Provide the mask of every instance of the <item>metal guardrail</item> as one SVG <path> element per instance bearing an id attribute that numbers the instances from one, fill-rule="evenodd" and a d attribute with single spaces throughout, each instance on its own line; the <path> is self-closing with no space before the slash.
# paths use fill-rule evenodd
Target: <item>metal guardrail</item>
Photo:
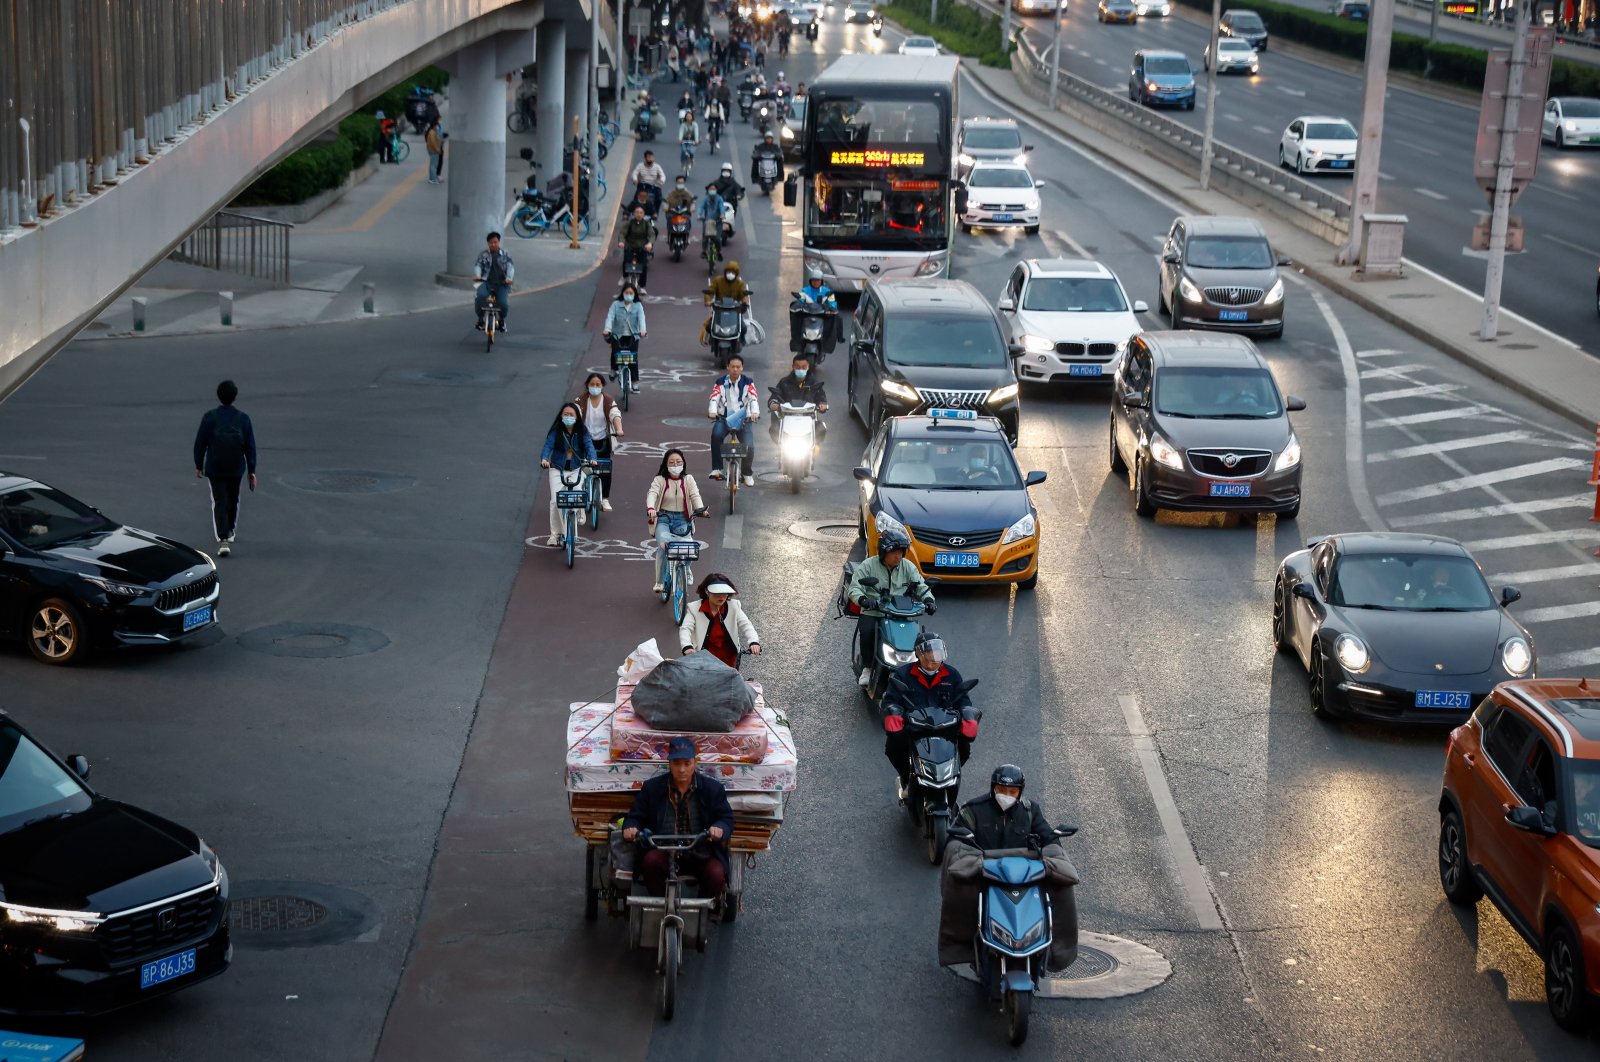
<path id="1" fill-rule="evenodd" d="M 114 182 L 247 87 L 316 45 L 339 28 L 412 0 L 5 0 L 0 3 L 0 232 L 34 224 L 42 217 Z"/>
<path id="2" fill-rule="evenodd" d="M 290 282 L 290 235 L 294 226 L 290 223 L 256 217 L 232 211 L 221 211 L 189 234 L 168 257 L 172 260 L 264 280 L 286 287 Z"/>
<path id="3" fill-rule="evenodd" d="M 1116 116 L 1147 135 L 1161 140 L 1165 146 L 1192 156 L 1198 171 L 1202 145 L 1202 133 L 1157 112 L 1116 92 L 1105 89 L 1065 70 L 1060 70 L 1057 93 L 1069 95 Z M 1224 173 L 1256 182 L 1265 187 L 1280 189 L 1285 197 L 1298 199 L 1316 210 L 1324 211 L 1336 218 L 1349 219 L 1351 208 L 1349 200 L 1326 190 L 1270 161 L 1263 160 L 1214 139 L 1212 174 Z M 1017 34 L 1018 55 L 1025 70 L 1048 90 L 1051 79 L 1051 67 L 1025 34 Z"/>

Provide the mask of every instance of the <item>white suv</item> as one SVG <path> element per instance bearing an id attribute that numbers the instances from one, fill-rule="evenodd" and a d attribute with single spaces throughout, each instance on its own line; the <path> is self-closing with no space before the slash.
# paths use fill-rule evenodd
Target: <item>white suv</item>
<path id="1" fill-rule="evenodd" d="M 1149 312 L 1146 302 L 1131 302 L 1116 275 L 1100 262 L 1084 258 L 1026 259 L 1012 270 L 996 306 L 1009 331 L 1018 381 L 1042 383 L 1110 380 L 1117 371 L 1130 338 L 1143 330 L 1136 314 Z"/>

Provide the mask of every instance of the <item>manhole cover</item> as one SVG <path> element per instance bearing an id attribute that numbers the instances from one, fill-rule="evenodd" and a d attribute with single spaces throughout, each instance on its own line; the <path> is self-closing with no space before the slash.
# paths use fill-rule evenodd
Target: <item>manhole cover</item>
<path id="1" fill-rule="evenodd" d="M 1114 971 L 1118 965 L 1116 959 L 1109 954 L 1094 948 L 1080 945 L 1077 958 L 1067 970 L 1056 977 L 1061 980 L 1085 980 L 1106 975 Z"/>
<path id="2" fill-rule="evenodd" d="M 803 539 L 833 544 L 852 542 L 858 537 L 856 521 L 849 518 L 835 518 L 821 521 L 801 521 L 789 525 L 787 532 Z"/>
<path id="3" fill-rule="evenodd" d="M 381 913 L 372 899 L 351 890 L 319 883 L 291 881 L 234 882 L 230 897 L 229 922 L 232 941 L 241 948 L 268 950 L 321 946 L 355 940 L 375 942 L 381 933 Z"/>
<path id="4" fill-rule="evenodd" d="M 315 493 L 344 494 L 368 494 L 394 492 L 407 489 L 415 485 L 415 479 L 407 476 L 366 470 L 309 470 L 288 473 L 278 477 L 280 482 L 296 490 Z"/>
<path id="5" fill-rule="evenodd" d="M 1040 977 L 1036 992 L 1037 997 L 1048 999 L 1104 999 L 1138 994 L 1162 984 L 1172 973 L 1171 963 L 1158 952 L 1128 939 L 1098 933 L 1080 932 L 1077 959 L 1065 971 Z M 976 983 L 980 979 L 970 963 L 946 968 L 957 976 Z"/>
<path id="6" fill-rule="evenodd" d="M 692 429 L 705 427 L 708 431 L 711 422 L 705 417 L 684 416 L 662 417 L 662 423 L 669 426 Z"/>
<path id="7" fill-rule="evenodd" d="M 292 932 L 308 929 L 323 922 L 329 913 L 327 908 L 304 897 L 285 895 L 247 897 L 233 901 L 230 908 L 231 929 L 245 933 L 265 933 Z"/>
<path id="8" fill-rule="evenodd" d="M 377 630 L 349 625 L 287 622 L 253 629 L 242 634 L 236 639 L 242 648 L 283 657 L 312 658 L 340 658 L 362 655 L 380 650 L 389 645 L 389 638 Z"/>

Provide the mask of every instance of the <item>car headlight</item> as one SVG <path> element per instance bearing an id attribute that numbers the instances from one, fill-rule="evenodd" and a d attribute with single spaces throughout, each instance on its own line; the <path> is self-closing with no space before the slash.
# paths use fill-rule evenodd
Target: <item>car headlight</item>
<path id="1" fill-rule="evenodd" d="M 1284 471 L 1298 465 L 1301 460 L 1301 448 L 1297 436 L 1291 434 L 1289 442 L 1273 464 L 1273 471 Z"/>
<path id="2" fill-rule="evenodd" d="M 896 380 L 884 379 L 880 385 L 881 389 L 885 394 L 908 402 L 917 403 L 921 401 L 920 394 L 913 388 Z"/>
<path id="3" fill-rule="evenodd" d="M 1147 83 L 1147 91 L 1154 92 L 1160 91 L 1160 86 L 1156 83 L 1152 81 Z"/>
<path id="4" fill-rule="evenodd" d="M 1575 121 L 1567 121 L 1566 126 L 1568 132 L 1577 132 L 1578 128 L 1578 123 Z"/>
<path id="5" fill-rule="evenodd" d="M 877 532 L 880 537 L 885 533 L 891 531 L 896 532 L 910 540 L 910 534 L 905 525 L 897 519 L 884 512 L 880 511 L 874 514 L 874 521 Z"/>
<path id="6" fill-rule="evenodd" d="M 1018 153 L 1012 160 L 1015 165 L 1023 165 L 1028 159 L 1027 153 Z"/>
<path id="7" fill-rule="evenodd" d="M 1202 294 L 1196 285 L 1186 277 L 1182 277 L 1180 281 L 1179 289 L 1180 295 L 1185 301 L 1194 302 L 1198 302 L 1202 301 Z"/>
<path id="8" fill-rule="evenodd" d="M 4 914 L 7 922 L 14 924 L 44 926 L 63 932 L 91 932 L 104 921 L 103 916 L 97 913 L 36 908 L 0 903 L 0 909 Z"/>
<path id="9" fill-rule="evenodd" d="M 1016 382 L 993 389 L 989 394 L 986 400 L 987 405 L 999 405 L 1016 398 L 1019 392 L 1019 386 Z"/>
<path id="10" fill-rule="evenodd" d="M 1528 673 L 1532 665 L 1533 657 L 1531 648 L 1524 638 L 1517 636 L 1507 640 L 1501 648 L 1501 661 L 1506 671 L 1513 676 L 1520 677 Z"/>
<path id="11" fill-rule="evenodd" d="M 1020 344 L 1027 353 L 1041 354 L 1053 352 L 1055 348 L 1055 343 L 1045 337 L 1025 333 L 1020 339 Z"/>
<path id="12" fill-rule="evenodd" d="M 1334 649 L 1337 660 L 1346 671 L 1359 674 L 1365 672 L 1370 664 L 1370 653 L 1362 641 L 1353 635 L 1343 634 L 1336 640 Z"/>
<path id="13" fill-rule="evenodd" d="M 1175 470 L 1183 471 L 1184 466 L 1182 456 L 1169 442 L 1159 435 L 1152 435 L 1149 442 L 1149 454 L 1157 463 Z"/>
<path id="14" fill-rule="evenodd" d="M 1010 526 L 1005 533 L 1000 544 L 1004 545 L 1032 537 L 1037 533 L 1037 523 L 1035 515 L 1030 512 Z"/>
<path id="15" fill-rule="evenodd" d="M 86 576 L 84 580 L 111 595 L 129 598 L 136 598 L 148 593 L 147 588 L 131 584 L 122 583 L 95 576 Z"/>
<path id="16" fill-rule="evenodd" d="M 976 162 L 975 158 L 965 153 L 958 154 L 958 163 L 964 166 L 971 166 Z"/>
<path id="17" fill-rule="evenodd" d="M 794 137 L 794 132 L 788 125 L 784 125 L 781 131 L 781 138 L 787 140 L 792 140 Z"/>
<path id="18" fill-rule="evenodd" d="M 1178 91 L 1193 91 L 1195 88 L 1195 83 L 1193 80 L 1180 87 Z"/>
<path id="19" fill-rule="evenodd" d="M 1277 304 L 1283 300 L 1285 293 L 1285 287 L 1281 277 L 1268 292 L 1263 301 L 1267 305 Z"/>

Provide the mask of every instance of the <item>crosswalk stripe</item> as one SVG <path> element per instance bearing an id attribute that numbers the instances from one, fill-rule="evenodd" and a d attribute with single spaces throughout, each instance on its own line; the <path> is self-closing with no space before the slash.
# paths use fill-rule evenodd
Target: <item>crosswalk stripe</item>
<path id="1" fill-rule="evenodd" d="M 1375 427 L 1401 427 L 1444 420 L 1474 417 L 1485 417 L 1485 419 L 1497 419 L 1502 422 L 1510 418 L 1502 416 L 1497 418 L 1492 415 L 1499 412 L 1494 406 L 1477 404 L 1465 406 L 1386 418 L 1377 418 L 1368 423 Z"/>
<path id="2" fill-rule="evenodd" d="M 1465 543 L 1468 548 L 1475 551 L 1486 551 L 1589 539 L 1600 539 L 1600 530 L 1585 528 L 1574 528 L 1530 533 L 1479 540 Z"/>
<path id="3" fill-rule="evenodd" d="M 1533 436 L 1529 431 L 1509 431 L 1442 442 L 1417 445 L 1369 454 L 1366 462 L 1372 464 L 1419 456 L 1431 456 L 1446 452 L 1513 442 L 1525 442 Z"/>
<path id="4" fill-rule="evenodd" d="M 1407 364 L 1394 366 L 1382 366 L 1364 370 L 1359 373 L 1359 378 L 1363 380 L 1377 378 L 1402 376 L 1408 373 L 1431 368 L 1421 364 Z"/>
<path id="5" fill-rule="evenodd" d="M 1515 585 L 1557 581 L 1568 579 L 1600 576 L 1600 564 L 1590 563 L 1579 564 L 1503 573 L 1491 577 L 1491 582 L 1498 584 L 1508 583 Z"/>
<path id="6" fill-rule="evenodd" d="M 1542 461 L 1529 463 L 1387 493 L 1376 498 L 1379 505 L 1389 505 L 1415 501 L 1511 480 L 1521 479 L 1550 472 L 1589 467 L 1587 463 L 1571 458 L 1553 458 Z"/>
<path id="7" fill-rule="evenodd" d="M 1376 403 L 1406 398 L 1421 397 L 1429 397 L 1437 395 L 1448 395 L 1463 389 L 1465 385 L 1455 384 L 1429 384 L 1374 393 L 1364 396 L 1364 401 L 1368 403 Z"/>
<path id="8" fill-rule="evenodd" d="M 1533 609 L 1518 613 L 1517 618 L 1522 624 L 1534 624 L 1558 621 L 1582 617 L 1600 615 L 1600 600 L 1567 605 L 1555 606 Z"/>
<path id="9" fill-rule="evenodd" d="M 1579 650 L 1540 658 L 1539 663 L 1541 672 L 1571 668 L 1586 667 L 1600 663 L 1600 647 L 1591 649 Z"/>
<path id="10" fill-rule="evenodd" d="M 1590 495 L 1577 495 L 1563 498 L 1549 498 L 1487 506 L 1458 509 L 1437 513 L 1392 517 L 1388 522 L 1393 528 L 1422 527 L 1445 523 L 1466 521 L 1526 513 L 1541 512 L 1567 508 L 1586 509 L 1593 503 Z"/>
<path id="11" fill-rule="evenodd" d="M 1365 350 L 1356 352 L 1357 359 L 1371 359 L 1387 357 L 1403 356 L 1408 352 L 1395 349 L 1380 348 L 1380 349 Z"/>

